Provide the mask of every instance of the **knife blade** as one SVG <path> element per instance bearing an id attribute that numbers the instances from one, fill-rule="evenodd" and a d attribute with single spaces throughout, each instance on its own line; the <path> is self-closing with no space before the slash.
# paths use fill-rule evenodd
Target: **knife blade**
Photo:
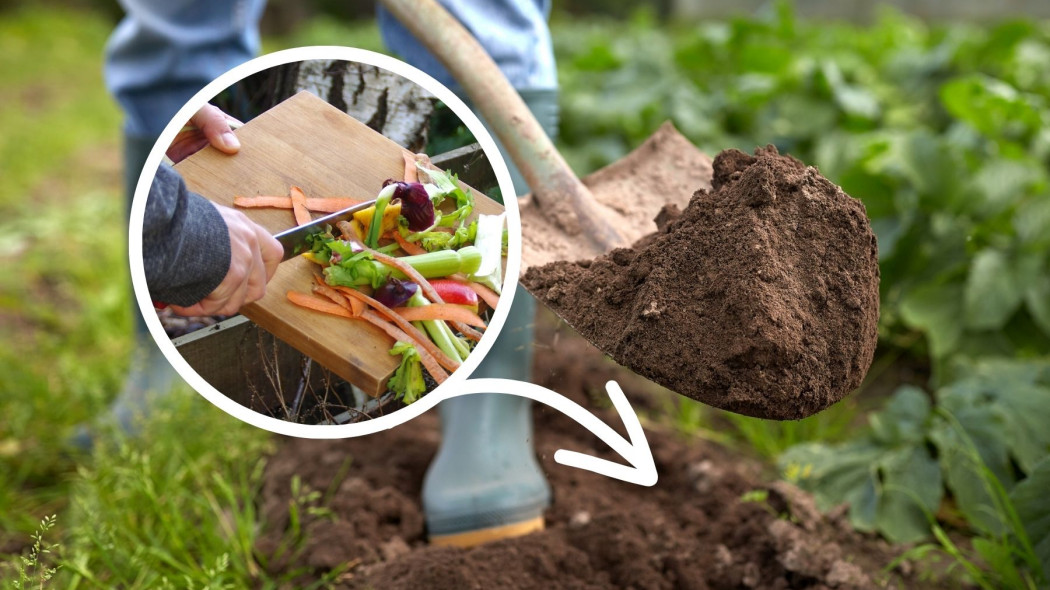
<path id="1" fill-rule="evenodd" d="M 304 252 L 307 237 L 314 234 L 324 232 L 326 225 L 335 226 L 338 222 L 351 220 L 354 213 L 368 208 L 375 205 L 376 200 L 372 199 L 317 219 L 307 224 L 291 228 L 275 234 L 274 238 L 280 242 L 284 251 L 281 262 L 285 262 Z M 167 308 L 170 304 L 153 300 L 153 307 L 158 310 Z"/>
<path id="2" fill-rule="evenodd" d="M 336 223 L 352 219 L 354 213 L 367 209 L 375 205 L 374 199 L 350 207 L 314 220 L 310 223 L 295 227 L 275 234 L 274 238 L 278 240 L 284 249 L 282 263 L 304 252 L 307 238 L 311 235 L 324 232 L 325 226 L 335 227 Z"/>

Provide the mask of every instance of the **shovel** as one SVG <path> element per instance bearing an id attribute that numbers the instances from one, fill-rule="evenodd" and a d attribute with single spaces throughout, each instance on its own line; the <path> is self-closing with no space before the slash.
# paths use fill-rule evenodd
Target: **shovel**
<path id="1" fill-rule="evenodd" d="M 382 0 L 384 4 L 446 67 L 452 76 L 461 84 L 503 144 L 533 191 L 521 208 L 523 250 L 522 269 L 551 262 L 589 259 L 631 244 L 658 229 L 655 220 L 659 214 L 673 216 L 674 212 L 663 210 L 668 204 L 684 210 L 697 188 L 711 189 L 712 161 L 667 123 L 628 156 L 579 181 L 524 103 L 490 57 L 464 27 L 433 0 Z M 776 396 L 763 390 L 760 396 L 736 397 L 715 391 L 701 393 L 700 402 L 760 418 L 797 419 L 824 409 L 829 399 L 809 395 L 810 403 L 794 400 L 785 404 L 776 403 Z M 655 372 L 629 363 L 625 366 L 673 389 L 681 380 L 671 371 Z M 614 359 L 617 355 L 599 345 L 579 326 L 574 326 L 595 346 Z M 875 337 L 873 328 L 870 334 L 855 335 L 854 344 Z M 761 375 L 765 375 L 762 362 L 749 365 Z M 776 392 L 784 396 L 806 392 L 793 389 Z M 842 370 L 841 381 L 857 378 Z M 840 399 L 848 390 L 837 391 Z"/>
<path id="2" fill-rule="evenodd" d="M 684 209 L 694 191 L 709 187 L 712 176 L 711 160 L 668 123 L 627 156 L 581 180 L 577 178 L 511 84 L 479 43 L 455 18 L 433 0 L 381 0 L 388 10 L 443 63 L 455 80 L 459 82 L 510 155 L 534 193 L 521 200 L 523 253 L 521 270 L 559 260 L 576 260 L 593 258 L 617 247 L 625 247 L 657 229 L 654 219 L 665 205 L 672 204 Z"/>
<path id="3" fill-rule="evenodd" d="M 450 14 L 431 0 L 382 0 L 388 8 L 444 65 L 470 96 L 521 171 L 533 191 L 521 208 L 523 252 L 521 272 L 532 266 L 558 261 L 589 259 L 629 245 L 658 230 L 655 220 L 661 213 L 671 217 L 675 212 L 663 210 L 669 204 L 683 211 L 697 188 L 710 189 L 713 174 L 712 161 L 667 123 L 630 154 L 582 180 L 577 179 L 523 101 L 479 44 Z M 800 393 L 792 388 L 776 393 L 771 386 L 760 394 L 728 395 L 715 388 L 701 394 L 700 401 L 730 411 L 768 419 L 797 419 L 824 409 L 828 398 L 799 395 L 789 403 L 778 403 L 777 395 L 786 396 Z M 653 371 L 643 364 L 636 366 L 629 360 L 625 366 L 672 390 L 682 381 L 674 371 Z M 583 326 L 573 327 L 604 353 L 620 362 L 623 357 L 599 345 Z M 751 364 L 759 376 L 764 374 L 761 362 Z"/>

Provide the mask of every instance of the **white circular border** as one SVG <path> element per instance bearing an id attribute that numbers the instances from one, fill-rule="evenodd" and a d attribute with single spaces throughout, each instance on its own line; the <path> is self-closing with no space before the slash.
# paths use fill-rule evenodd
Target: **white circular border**
<path id="1" fill-rule="evenodd" d="M 161 163 L 164 153 L 186 121 L 213 97 L 247 76 L 272 67 L 298 61 L 335 59 L 362 63 L 382 68 L 400 75 L 423 87 L 451 108 L 478 140 L 495 172 L 505 203 L 509 233 L 507 265 L 501 302 L 481 340 L 463 364 L 442 384 L 415 403 L 387 415 L 356 424 L 336 425 L 312 425 L 298 424 L 266 416 L 237 403 L 213 387 L 191 368 L 166 334 L 155 312 L 146 284 L 142 255 L 142 229 L 146 200 L 155 174 L 145 172 L 139 177 L 131 209 L 129 233 L 129 259 L 132 282 L 137 300 L 151 334 L 168 360 L 185 381 L 210 402 L 227 413 L 247 423 L 278 434 L 315 439 L 331 439 L 361 436 L 391 428 L 417 417 L 445 399 L 452 397 L 488 352 L 506 320 L 517 285 L 521 250 L 521 226 L 515 193 L 509 171 L 491 136 L 478 118 L 458 96 L 426 73 L 395 58 L 367 50 L 338 46 L 313 46 L 289 49 L 258 57 L 228 71 L 206 86 L 183 106 L 163 131 L 146 161 L 144 171 L 155 171 Z"/>

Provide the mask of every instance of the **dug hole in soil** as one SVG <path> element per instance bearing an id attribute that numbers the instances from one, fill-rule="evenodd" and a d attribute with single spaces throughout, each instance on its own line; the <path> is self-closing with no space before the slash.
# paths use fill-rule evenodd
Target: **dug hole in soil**
<path id="1" fill-rule="evenodd" d="M 897 570 L 888 576 L 880 572 L 900 551 L 874 537 L 852 532 L 842 509 L 820 516 L 811 497 L 786 483 L 763 479 L 761 465 L 726 448 L 655 425 L 645 429 L 659 472 L 659 483 L 649 489 L 555 464 L 553 454 L 560 447 L 620 461 L 600 440 L 571 420 L 544 406 L 535 406 L 535 449 L 554 492 L 553 504 L 546 514 L 547 530 L 470 549 L 431 547 L 426 542 L 421 502 L 422 480 L 440 441 L 438 416 L 434 410 L 402 426 L 366 437 L 332 441 L 285 439 L 267 466 L 260 500 L 267 527 L 256 549 L 264 556 L 273 555 L 288 529 L 292 477 L 296 475 L 312 490 L 334 490 L 327 505 L 331 515 L 303 516 L 306 543 L 296 555 L 267 561 L 274 573 L 301 572 L 292 587 L 300 587 L 337 568 L 346 568 L 335 587 L 343 589 L 618 589 L 841 588 L 914 587 L 914 581 Z M 613 363 L 547 311 L 538 318 L 534 377 L 537 383 L 565 394 L 623 433 L 621 420 L 609 408 L 603 385 L 617 379 L 641 416 L 661 414 L 676 397 Z"/>

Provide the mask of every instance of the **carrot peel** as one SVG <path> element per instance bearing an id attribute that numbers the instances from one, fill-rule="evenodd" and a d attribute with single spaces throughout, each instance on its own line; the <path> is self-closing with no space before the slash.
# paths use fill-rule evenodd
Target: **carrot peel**
<path id="1" fill-rule="evenodd" d="M 393 310 L 403 318 L 409 321 L 422 321 L 433 320 L 454 321 L 484 329 L 486 325 L 480 317 L 466 308 L 458 305 L 444 303 L 446 304 L 432 304 L 415 307 L 403 307 Z"/>

